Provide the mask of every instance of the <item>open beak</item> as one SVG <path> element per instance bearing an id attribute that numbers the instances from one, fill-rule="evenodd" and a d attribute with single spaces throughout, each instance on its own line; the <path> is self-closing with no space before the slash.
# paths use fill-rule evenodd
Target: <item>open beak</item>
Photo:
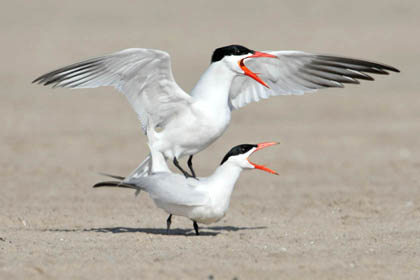
<path id="1" fill-rule="evenodd" d="M 245 66 L 244 61 L 245 59 L 252 58 L 265 57 L 274 58 L 278 58 L 274 55 L 273 55 L 266 53 L 255 51 L 255 53 L 253 55 L 245 57 L 246 58 L 241 59 L 238 63 L 240 67 L 244 72 L 244 75 L 246 75 L 252 78 L 264 86 L 268 88 L 270 87 L 257 75 L 258 74 L 253 72 Z"/>
<path id="2" fill-rule="evenodd" d="M 279 175 L 277 172 L 262 165 L 258 165 L 252 162 L 248 159 L 247 159 L 250 164 L 254 166 L 254 168 L 262 170 L 268 172 L 272 174 Z M 273 145 L 280 144 L 277 142 L 263 142 L 265 143 L 261 143 L 257 144 L 257 148 L 253 151 L 255 152 L 257 151 Z"/>

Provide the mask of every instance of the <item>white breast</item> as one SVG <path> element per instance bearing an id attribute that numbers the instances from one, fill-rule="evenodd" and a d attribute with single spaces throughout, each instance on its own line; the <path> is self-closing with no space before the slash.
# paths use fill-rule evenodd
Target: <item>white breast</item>
<path id="1" fill-rule="evenodd" d="M 207 103 L 198 101 L 192 104 L 190 110 L 174 118 L 157 136 L 153 145 L 157 149 L 163 152 L 167 158 L 171 158 L 175 157 L 179 158 L 188 155 L 197 153 L 204 149 L 220 137 L 228 127 L 231 117 L 231 113 L 229 107 L 217 108 L 210 107 Z"/>

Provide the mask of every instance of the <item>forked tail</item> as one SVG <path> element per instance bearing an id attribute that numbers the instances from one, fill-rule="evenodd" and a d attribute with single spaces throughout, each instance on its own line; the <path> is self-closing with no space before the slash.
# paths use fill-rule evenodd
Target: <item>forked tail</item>
<path id="1" fill-rule="evenodd" d="M 121 181 L 103 181 L 105 182 L 100 182 L 93 185 L 93 188 L 104 187 L 118 187 L 123 188 L 138 189 L 140 188 L 134 185 L 122 183 Z"/>
<path id="2" fill-rule="evenodd" d="M 107 181 L 99 182 L 94 185 L 93 184 L 93 188 L 104 187 L 110 187 L 127 188 L 136 190 L 135 194 L 136 196 L 140 193 L 141 189 L 141 188 L 133 184 L 124 182 L 125 177 L 120 176 L 103 173 L 99 173 L 102 175 L 107 176 L 118 180 L 120 181 Z"/>

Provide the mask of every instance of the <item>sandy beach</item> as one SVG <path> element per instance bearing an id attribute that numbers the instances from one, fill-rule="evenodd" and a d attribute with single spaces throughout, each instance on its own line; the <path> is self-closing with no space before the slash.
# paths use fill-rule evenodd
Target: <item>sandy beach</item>
<path id="1" fill-rule="evenodd" d="M 2 39 L 0 72 L 1 96 L 0 109 L 2 121 L 0 153 L 1 194 L 0 199 L 0 279 L 170 279 L 420 279 L 420 95 L 418 73 L 420 57 L 419 19 L 420 1 L 293 1 L 282 3 L 275 1 L 202 1 L 192 2 L 66 1 L 4 1 L 0 18 Z M 233 43 L 242 44 L 256 50 L 299 50 L 340 55 L 381 62 L 399 68 L 402 73 L 375 77 L 375 81 L 301 96 L 282 96 L 252 104 L 234 112 L 230 127 L 220 139 L 194 158 L 197 173 L 202 177 L 211 174 L 227 151 L 236 144 L 278 140 L 281 144 L 253 156 L 253 160 L 279 172 L 279 177 L 258 171 L 243 172 L 236 186 L 227 215 L 219 222 L 202 228 L 202 236 L 195 236 L 191 221 L 181 217 L 173 217 L 171 235 L 166 235 L 166 213 L 156 207 L 145 192 L 135 198 L 133 191 L 120 189 L 91 189 L 92 184 L 105 179 L 97 173 L 104 172 L 125 176 L 130 173 L 149 152 L 136 115 L 123 96 L 110 87 L 84 90 L 54 89 L 31 84 L 33 79 L 55 68 L 129 47 L 157 48 L 170 52 L 174 75 L 181 88 L 189 92 L 209 64 L 211 53 L 215 48 Z"/>

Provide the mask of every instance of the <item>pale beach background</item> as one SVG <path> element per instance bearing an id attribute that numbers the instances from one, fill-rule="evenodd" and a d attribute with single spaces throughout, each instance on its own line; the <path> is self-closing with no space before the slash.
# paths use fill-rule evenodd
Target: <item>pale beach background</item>
<path id="1" fill-rule="evenodd" d="M 0 115 L 2 120 L 0 154 L 1 193 L 0 198 L 0 279 L 158 279 L 251 279 L 420 279 L 420 94 L 418 72 L 420 61 L 420 1 L 171 1 L 3 1 L 0 16 L 1 43 L 0 48 Z M 223 220 L 202 230 L 203 236 L 194 237 L 191 222 L 183 217 L 174 217 L 172 235 L 165 235 L 166 213 L 157 208 L 145 193 L 136 198 L 131 191 L 115 189 L 94 190 L 90 186 L 104 178 L 96 174 L 101 171 L 125 176 L 149 153 L 136 116 L 122 95 L 110 88 L 87 90 L 52 89 L 31 84 L 32 80 L 45 72 L 88 58 L 130 47 L 157 48 L 171 53 L 175 79 L 188 92 L 209 64 L 211 53 L 215 48 L 233 43 L 242 44 L 256 50 L 273 50 L 292 49 L 347 56 L 381 62 L 399 68 L 402 73 L 375 77 L 377 81 L 303 96 L 279 97 L 253 104 L 234 113 L 230 128 L 216 143 L 195 157 L 197 173 L 205 177 L 213 171 L 229 148 L 237 144 L 277 140 L 282 144 L 255 156 L 253 160 L 278 170 L 280 177 L 257 171 L 243 173 L 233 194 L 229 212 Z"/>

